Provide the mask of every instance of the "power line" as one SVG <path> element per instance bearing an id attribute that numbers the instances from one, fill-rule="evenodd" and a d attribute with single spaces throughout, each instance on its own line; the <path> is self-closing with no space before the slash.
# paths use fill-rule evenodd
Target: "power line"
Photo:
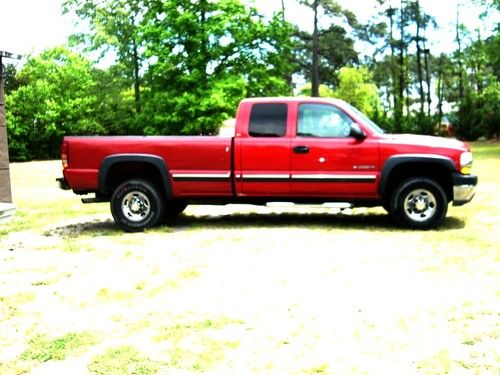
<path id="1" fill-rule="evenodd" d="M 0 57 L 11 58 L 11 59 L 15 59 L 19 60 L 23 58 L 23 56 L 18 54 L 11 53 L 6 51 L 0 51 Z"/>

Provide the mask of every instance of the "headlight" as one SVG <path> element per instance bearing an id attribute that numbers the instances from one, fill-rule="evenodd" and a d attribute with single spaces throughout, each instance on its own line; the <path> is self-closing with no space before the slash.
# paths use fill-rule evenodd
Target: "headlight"
<path id="1" fill-rule="evenodd" d="M 473 157 L 471 152 L 465 152 L 461 154 L 460 159 L 461 173 L 464 174 L 469 174 L 471 173 L 471 169 L 473 162 Z"/>

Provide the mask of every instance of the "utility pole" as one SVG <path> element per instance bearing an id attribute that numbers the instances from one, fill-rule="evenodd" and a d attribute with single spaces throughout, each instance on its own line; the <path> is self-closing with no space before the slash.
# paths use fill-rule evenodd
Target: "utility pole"
<path id="1" fill-rule="evenodd" d="M 15 211 L 15 207 L 12 203 L 12 197 L 10 179 L 8 143 L 7 134 L 4 89 L 4 75 L 3 60 L 4 58 L 21 59 L 22 57 L 18 55 L 3 51 L 0 51 L 0 222 L 12 215 Z"/>

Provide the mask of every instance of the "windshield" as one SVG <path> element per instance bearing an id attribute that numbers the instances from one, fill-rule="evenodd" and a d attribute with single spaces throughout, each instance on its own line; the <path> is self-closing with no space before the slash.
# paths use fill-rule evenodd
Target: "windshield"
<path id="1" fill-rule="evenodd" d="M 386 132 L 381 128 L 376 124 L 376 123 L 371 120 L 363 113 L 356 108 L 351 105 L 347 103 L 346 103 L 351 110 L 355 113 L 361 118 L 362 118 L 365 123 L 376 133 L 380 134 L 384 134 Z"/>

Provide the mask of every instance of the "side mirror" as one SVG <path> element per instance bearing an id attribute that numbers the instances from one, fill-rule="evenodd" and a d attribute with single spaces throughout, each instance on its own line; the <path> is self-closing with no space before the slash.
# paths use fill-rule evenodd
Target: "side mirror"
<path id="1" fill-rule="evenodd" d="M 350 134 L 349 135 L 359 141 L 362 141 L 367 138 L 365 133 L 359 125 L 355 123 L 351 124 Z"/>

